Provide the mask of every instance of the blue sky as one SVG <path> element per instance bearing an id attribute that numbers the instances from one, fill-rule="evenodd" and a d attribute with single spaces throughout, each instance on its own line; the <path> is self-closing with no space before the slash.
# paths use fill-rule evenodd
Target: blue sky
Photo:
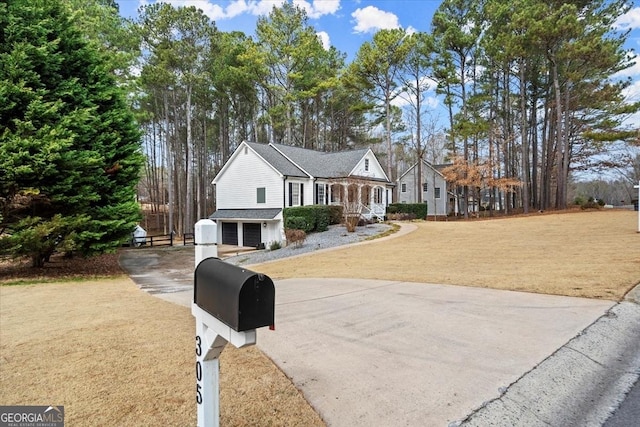
<path id="1" fill-rule="evenodd" d="M 316 30 L 325 45 L 330 45 L 347 54 L 347 61 L 353 60 L 360 46 L 366 41 L 370 40 L 373 34 L 380 29 L 398 28 L 429 32 L 433 14 L 440 4 L 442 0 L 289 0 L 307 11 L 309 22 Z M 258 17 L 268 15 L 272 8 L 287 0 L 161 0 L 176 6 L 195 6 L 200 9 L 215 22 L 218 29 L 222 31 L 238 30 L 253 36 Z M 640 50 L 640 7 L 635 7 L 618 21 L 616 27 L 621 30 L 632 29 L 626 48 L 636 51 Z M 620 73 L 619 77 L 632 77 L 633 84 L 626 92 L 627 99 L 635 101 L 640 100 L 640 59 L 637 58 L 635 66 Z M 153 3 L 157 0 L 116 0 L 123 16 L 133 18 L 137 17 L 137 10 L 141 5 Z M 640 113 L 629 119 L 635 126 L 640 127 Z"/>

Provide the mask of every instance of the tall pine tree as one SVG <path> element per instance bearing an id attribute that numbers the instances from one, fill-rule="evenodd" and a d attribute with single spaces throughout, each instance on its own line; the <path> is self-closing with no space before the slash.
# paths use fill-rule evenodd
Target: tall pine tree
<path id="1" fill-rule="evenodd" d="M 108 67 L 106 60 L 74 25 L 66 9 L 56 0 L 10 0 L 0 4 L 0 209 L 3 222 L 0 227 L 0 251 L 17 256 L 31 256 L 34 266 L 41 266 L 49 254 L 56 248 L 88 256 L 113 250 L 126 240 L 141 215 L 135 198 L 135 190 L 143 160 L 140 149 L 140 133 L 124 97 Z"/>

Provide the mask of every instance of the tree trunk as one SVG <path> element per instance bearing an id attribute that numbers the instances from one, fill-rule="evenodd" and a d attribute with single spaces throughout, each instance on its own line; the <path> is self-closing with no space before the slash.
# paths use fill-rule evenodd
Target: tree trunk
<path id="1" fill-rule="evenodd" d="M 189 85 L 186 90 L 186 133 L 185 156 L 185 168 L 186 190 L 186 197 L 184 205 L 185 213 L 185 219 L 184 232 L 191 232 L 193 229 L 194 182 L 193 175 L 195 150 L 193 148 L 191 114 L 191 103 L 192 87 Z"/>
<path id="2" fill-rule="evenodd" d="M 165 173 L 167 177 L 167 182 L 168 204 L 167 208 L 168 212 L 168 228 L 167 233 L 171 233 L 174 228 L 174 224 L 175 192 L 173 177 L 173 158 L 171 146 L 170 129 L 169 104 L 168 95 L 166 91 L 164 91 L 163 96 L 164 104 L 165 126 L 165 131 L 164 140 L 166 153 L 165 160 L 166 161 L 165 168 Z"/>
<path id="3" fill-rule="evenodd" d="M 529 212 L 530 199 L 529 194 L 530 172 L 528 140 L 527 108 L 526 95 L 525 66 L 525 61 L 520 59 L 520 68 L 519 72 L 520 76 L 519 87 L 520 85 L 521 125 L 521 142 L 522 158 L 521 162 L 522 176 L 522 198 L 523 210 L 525 214 Z"/>
<path id="4" fill-rule="evenodd" d="M 556 132 L 555 136 L 556 144 L 556 208 L 561 209 L 566 208 L 566 197 L 563 202 L 564 189 L 566 188 L 565 176 L 563 168 L 564 160 L 564 156 L 568 154 L 563 152 L 564 144 L 564 135 L 565 131 L 563 126 L 562 101 L 557 65 L 554 57 L 550 57 L 550 61 L 552 74 L 552 80 L 554 91 L 556 120 L 555 121 Z"/>

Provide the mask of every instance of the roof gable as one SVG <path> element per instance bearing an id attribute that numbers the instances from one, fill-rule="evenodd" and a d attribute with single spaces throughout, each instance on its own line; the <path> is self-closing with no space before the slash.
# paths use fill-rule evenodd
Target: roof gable
<path id="1" fill-rule="evenodd" d="M 443 169 L 441 168 L 448 166 L 446 165 L 437 165 L 435 166 L 423 159 L 422 161 L 423 165 L 432 170 L 437 174 L 441 176 L 444 180 L 444 175 L 441 173 L 439 169 Z M 417 167 L 417 162 L 416 162 L 403 173 L 398 179 L 399 180 L 400 180 L 409 173 L 415 168 Z"/>

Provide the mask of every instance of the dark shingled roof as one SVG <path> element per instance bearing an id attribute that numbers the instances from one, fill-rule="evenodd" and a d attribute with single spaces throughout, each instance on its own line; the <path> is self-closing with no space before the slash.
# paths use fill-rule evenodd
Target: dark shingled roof
<path id="1" fill-rule="evenodd" d="M 357 164 L 364 156 L 369 149 L 362 149 L 347 151 L 327 153 L 279 144 L 272 144 L 272 146 L 282 153 L 314 177 L 319 178 L 324 178 L 347 177 Z"/>
<path id="2" fill-rule="evenodd" d="M 267 220 L 273 219 L 280 213 L 282 209 L 276 208 L 267 208 L 263 209 L 218 209 L 208 218 L 213 219 L 244 219 Z"/>
<path id="3" fill-rule="evenodd" d="M 306 177 L 311 176 L 317 178 L 338 178 L 347 177 L 357 164 L 367 153 L 368 149 L 361 149 L 348 151 L 327 153 L 296 147 L 279 144 L 262 144 L 250 142 L 245 143 L 275 168 L 283 175 L 294 177 Z"/>
<path id="4" fill-rule="evenodd" d="M 309 177 L 302 170 L 290 161 L 279 152 L 269 145 L 265 144 L 251 143 L 247 142 L 248 146 L 255 151 L 282 174 L 286 176 L 303 177 Z"/>

